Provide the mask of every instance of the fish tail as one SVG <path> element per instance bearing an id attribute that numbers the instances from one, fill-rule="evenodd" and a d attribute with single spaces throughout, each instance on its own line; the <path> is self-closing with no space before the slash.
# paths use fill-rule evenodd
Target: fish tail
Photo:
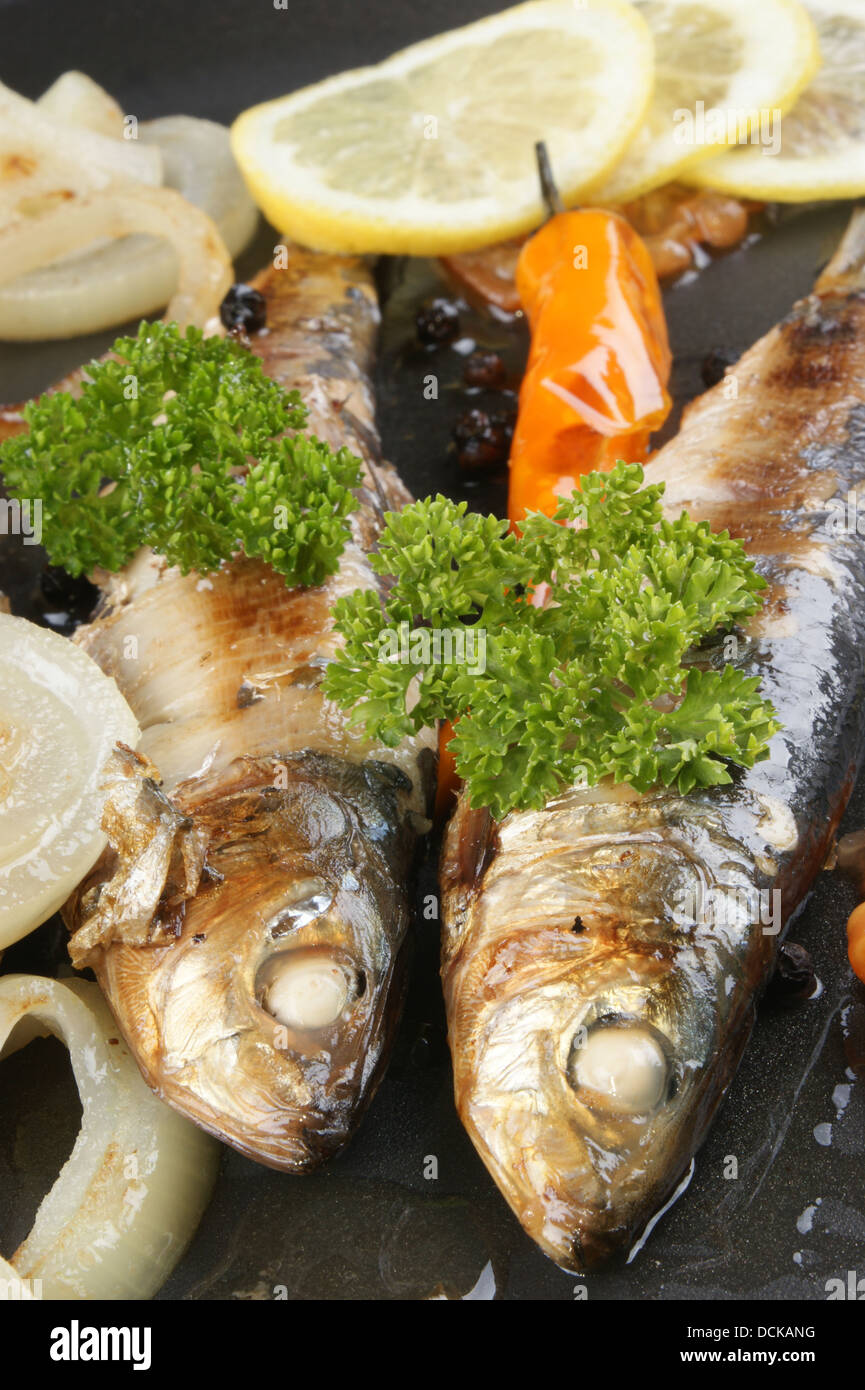
<path id="1" fill-rule="evenodd" d="M 843 237 L 835 253 L 823 271 L 816 284 L 817 294 L 838 293 L 849 293 L 865 289 L 865 206 L 859 206 L 853 213 Z"/>

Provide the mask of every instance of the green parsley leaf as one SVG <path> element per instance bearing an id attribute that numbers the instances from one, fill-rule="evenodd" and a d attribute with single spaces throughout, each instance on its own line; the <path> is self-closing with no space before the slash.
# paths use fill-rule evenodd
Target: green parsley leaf
<path id="1" fill-rule="evenodd" d="M 52 562 L 77 575 L 99 566 L 116 571 L 146 544 L 184 571 L 211 572 L 241 549 L 268 562 L 292 585 L 317 585 L 334 572 L 349 534 L 348 516 L 358 504 L 351 490 L 361 481 L 359 460 L 302 433 L 308 415 L 297 392 L 287 392 L 264 374 L 259 359 L 234 339 L 206 338 L 194 327 L 182 333 L 175 324 L 141 322 L 137 335 L 116 340 L 109 359 L 88 365 L 80 394 L 54 393 L 28 405 L 24 413 L 30 430 L 0 447 L 0 465 L 12 496 L 43 500 L 43 542 Z"/>
<path id="2" fill-rule="evenodd" d="M 362 590 L 338 601 L 334 617 L 345 644 L 327 671 L 324 691 L 351 713 L 351 721 L 390 745 L 442 717 L 456 723 L 452 749 L 473 805 L 487 805 L 498 819 L 513 809 L 538 808 L 563 785 L 592 785 L 606 776 L 642 791 L 661 783 L 682 790 L 730 782 L 729 763 L 750 766 L 767 756 L 768 741 L 779 726 L 772 708 L 758 693 L 758 680 L 730 666 L 703 670 L 700 643 L 758 610 L 765 585 L 740 542 L 684 515 L 671 523 L 662 514 L 663 485 L 644 486 L 641 466 L 619 462 L 612 472 L 589 474 L 552 519 L 537 512 L 526 517 L 521 538 L 510 533 L 507 523 L 438 496 L 389 514 L 373 567 L 391 578 L 385 596 Z M 541 607 L 527 601 L 531 587 L 548 583 L 550 600 Z"/>

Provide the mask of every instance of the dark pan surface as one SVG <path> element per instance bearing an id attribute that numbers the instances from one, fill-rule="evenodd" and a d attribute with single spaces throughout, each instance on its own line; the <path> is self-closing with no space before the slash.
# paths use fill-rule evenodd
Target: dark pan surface
<path id="1" fill-rule="evenodd" d="M 436 893 L 433 845 L 419 883 L 415 955 L 408 1003 L 393 1062 L 364 1123 L 347 1152 L 318 1173 L 296 1180 L 259 1167 L 226 1150 L 215 1196 L 187 1256 L 159 1296 L 172 1299 L 375 1298 L 569 1299 L 576 1281 L 556 1268 L 525 1237 L 483 1168 L 455 1115 L 437 969 L 437 923 L 423 916 L 424 895 Z M 587 1280 L 590 1299 L 825 1299 L 826 1281 L 865 1268 L 865 994 L 847 965 L 843 927 L 856 894 L 837 874 L 823 873 L 790 936 L 810 950 L 823 989 L 819 997 L 791 1009 L 764 1003 L 751 1045 L 685 1192 L 630 1264 L 593 1275 Z M 342 69 L 379 59 L 396 47 L 500 8 L 473 0 L 366 0 L 324 0 L 315 7 L 226 0 L 103 4 L 93 0 L 0 0 L 0 78 L 32 96 L 73 65 L 90 73 L 141 119 L 181 111 L 228 121 L 241 108 Z M 761 218 L 755 239 L 667 292 L 666 305 L 675 357 L 674 384 L 677 408 L 703 389 L 701 367 L 709 351 L 740 352 L 771 326 L 811 284 L 844 227 L 850 208 L 836 204 Z M 460 412 L 485 401 L 465 394 L 460 353 L 449 347 L 428 355 L 414 343 L 413 316 L 425 295 L 449 291 L 430 262 L 389 262 L 380 267 L 385 314 L 379 369 L 379 415 L 386 449 L 417 496 L 438 490 L 469 498 L 472 506 L 503 509 L 503 478 L 474 481 L 459 473 L 449 438 Z M 75 1139 L 78 1112 L 67 1060 L 59 1044 L 41 1041 L 0 1066 L 0 1251 L 12 1252 Z M 27 397 L 103 348 L 115 334 L 54 345 L 0 346 L 0 401 Z M 45 586 L 36 552 L 0 537 L 0 588 L 12 595 L 13 611 L 38 619 L 62 611 L 75 618 L 74 594 Z M 52 970 L 63 955 L 61 929 L 49 924 L 5 955 L 2 970 Z M 525 349 L 520 326 L 501 326 L 465 308 L 462 335 L 499 349 L 516 375 Z M 239 268 L 243 276 L 268 259 L 274 236 L 266 228 Z M 865 825 L 865 779 L 859 779 L 843 829 Z M 438 401 L 424 399 L 423 378 L 432 371 L 439 379 Z M 738 1179 L 724 1178 L 730 1155 L 738 1160 Z M 87 593 L 78 596 L 78 617 L 86 611 Z"/>

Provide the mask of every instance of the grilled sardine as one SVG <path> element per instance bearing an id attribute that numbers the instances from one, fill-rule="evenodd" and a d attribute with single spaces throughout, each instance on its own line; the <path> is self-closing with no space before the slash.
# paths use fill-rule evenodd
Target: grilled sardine
<path id="1" fill-rule="evenodd" d="M 369 272 L 360 259 L 324 256 L 289 248 L 287 268 L 265 272 L 258 283 L 267 300 L 267 327 L 251 343 L 271 376 L 304 397 L 311 431 L 337 448 L 346 445 L 364 461 L 364 480 L 350 540 L 336 576 L 319 588 L 289 590 L 280 576 L 259 562 L 239 559 L 212 576 L 184 575 L 144 551 L 121 573 L 107 577 L 98 616 L 76 637 L 120 687 L 144 731 L 138 754 L 117 753 L 108 802 L 110 848 L 66 908 L 74 961 L 92 966 L 148 1083 L 170 1104 L 250 1157 L 290 1171 L 306 1170 L 341 1147 L 374 1090 L 398 1017 L 408 909 L 407 884 L 414 843 L 424 827 L 434 760 L 430 735 L 389 750 L 351 732 L 346 716 L 321 695 L 321 677 L 336 645 L 331 616 L 338 595 L 378 583 L 366 559 L 386 511 L 408 497 L 394 472 L 381 462 L 368 377 L 379 310 Z"/>
<path id="2" fill-rule="evenodd" d="M 681 795 L 667 789 L 641 796 L 623 786 L 563 791 L 538 812 L 511 814 L 499 825 L 462 798 L 448 829 L 443 854 L 443 971 L 458 1109 L 478 1151 L 527 1232 L 560 1265 L 580 1272 L 627 1244 L 673 1191 L 703 1138 L 742 1055 L 782 933 L 811 885 L 849 795 L 861 757 L 865 714 L 865 522 L 856 530 L 856 495 L 865 483 L 865 215 L 859 213 L 817 288 L 687 412 L 680 432 L 646 468 L 647 481 L 666 483 L 665 505 L 671 518 L 684 510 L 742 538 L 769 584 L 767 603 L 733 645 L 720 640 L 716 656 L 758 675 L 783 724 L 764 763 L 734 771 L 732 784 Z"/>

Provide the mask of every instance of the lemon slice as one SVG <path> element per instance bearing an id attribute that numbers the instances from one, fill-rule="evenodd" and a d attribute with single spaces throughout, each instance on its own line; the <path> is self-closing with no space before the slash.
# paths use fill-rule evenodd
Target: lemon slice
<path id="1" fill-rule="evenodd" d="M 592 190 L 592 197 L 603 203 L 627 202 L 680 175 L 683 171 L 745 137 L 752 130 L 770 137 L 773 113 L 788 111 L 820 65 L 815 29 L 799 0 L 637 0 L 636 8 L 647 21 L 655 41 L 655 88 L 643 125 L 612 174 Z M 711 180 L 715 159 L 706 176 Z"/>
<path id="2" fill-rule="evenodd" d="M 806 0 L 806 6 L 816 26 L 823 61 L 816 77 L 781 123 L 780 149 L 772 156 L 753 146 L 727 152 L 687 177 L 689 181 L 735 194 L 767 201 L 808 201 L 822 198 L 853 197 L 865 194 L 865 0 Z"/>
<path id="3" fill-rule="evenodd" d="M 648 28 L 634 8 L 622 0 L 532 0 L 528 3 L 405 49 L 378 66 L 348 72 L 242 113 L 232 129 L 233 152 L 260 207 L 281 232 L 315 248 L 340 251 L 439 254 L 468 250 L 529 230 L 544 217 L 534 152 L 535 141 L 546 140 L 558 186 L 569 200 L 611 168 L 643 118 L 652 86 L 652 44 Z"/>
<path id="4" fill-rule="evenodd" d="M 100 786 L 102 769 L 117 739 L 134 746 L 139 736 L 138 724 L 116 685 L 85 652 L 70 641 L 22 619 L 3 614 L 0 618 L 0 949 L 20 938 L 55 912 L 95 862 L 107 842 L 100 826 L 103 798 Z"/>

